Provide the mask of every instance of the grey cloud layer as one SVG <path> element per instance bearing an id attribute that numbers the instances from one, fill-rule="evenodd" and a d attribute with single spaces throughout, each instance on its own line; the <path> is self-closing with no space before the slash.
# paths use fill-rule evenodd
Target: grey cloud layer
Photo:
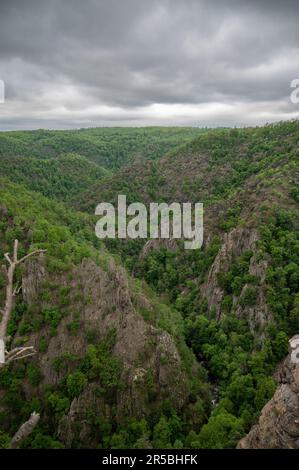
<path id="1" fill-rule="evenodd" d="M 0 108 L 0 128 L 56 127 L 113 124 L 172 124 L 235 125 L 296 117 L 299 110 L 288 101 L 291 79 L 299 77 L 299 5 L 297 1 L 171 0 L 84 0 L 45 1 L 41 0 L 2 0 L 0 6 L 0 77 L 6 82 L 7 100 Z"/>

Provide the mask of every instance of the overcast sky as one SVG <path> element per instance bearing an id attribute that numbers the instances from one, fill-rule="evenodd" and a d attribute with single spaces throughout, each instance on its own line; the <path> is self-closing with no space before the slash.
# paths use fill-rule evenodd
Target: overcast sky
<path id="1" fill-rule="evenodd" d="M 299 106 L 290 102 L 291 81 L 299 77 L 299 0 L 249 0 L 59 0 L 0 0 L 0 77 L 6 84 L 6 102 L 0 105 L 0 129 L 67 128 L 122 125 L 190 125 L 195 126 L 248 125 L 299 117 Z"/>

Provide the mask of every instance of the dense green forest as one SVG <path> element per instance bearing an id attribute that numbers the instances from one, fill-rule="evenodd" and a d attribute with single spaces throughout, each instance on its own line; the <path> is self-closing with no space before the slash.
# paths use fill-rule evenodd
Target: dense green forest
<path id="1" fill-rule="evenodd" d="M 14 240 L 19 239 L 21 256 L 37 248 L 48 250 L 43 257 L 18 268 L 16 276 L 22 288 L 16 300 L 8 331 L 11 345 L 34 344 L 38 354 L 0 369 L 0 447 L 7 447 L 10 438 L 34 410 L 41 414 L 40 423 L 21 446 L 28 448 L 98 447 L 103 448 L 233 448 L 258 420 L 261 410 L 273 395 L 276 385 L 273 374 L 277 365 L 288 354 L 288 339 L 299 332 L 299 122 L 292 121 L 257 128 L 204 130 L 187 128 L 93 129 L 70 131 L 7 132 L 0 135 L 0 258 L 12 250 Z M 99 202 L 115 202 L 118 194 L 126 194 L 129 202 L 204 202 L 204 244 L 201 250 L 184 250 L 182 240 L 168 247 L 161 239 L 155 245 L 149 240 L 98 240 L 94 233 L 94 209 Z M 5 276 L 0 274 L 1 305 L 5 299 Z M 170 383 L 174 376 L 181 379 Z"/>
<path id="2" fill-rule="evenodd" d="M 5 132 L 0 134 L 0 156 L 23 156 L 42 158 L 46 158 L 60 156 L 65 154 L 74 153 L 85 157 L 89 160 L 107 168 L 118 168 L 139 155 L 149 159 L 157 159 L 171 149 L 190 141 L 203 130 L 196 128 L 175 127 L 171 128 L 147 127 L 149 128 L 95 128 L 67 131 L 54 131 L 38 130 L 30 132 L 22 131 Z"/>

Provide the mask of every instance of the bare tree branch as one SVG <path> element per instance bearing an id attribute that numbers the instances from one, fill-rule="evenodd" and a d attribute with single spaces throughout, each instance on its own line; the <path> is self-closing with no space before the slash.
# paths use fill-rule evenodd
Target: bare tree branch
<path id="1" fill-rule="evenodd" d="M 13 263 L 9 256 L 9 253 L 6 253 L 4 256 L 6 260 L 7 260 L 10 265 L 14 264 Z"/>
<path id="2" fill-rule="evenodd" d="M 33 346 L 30 346 L 28 347 L 14 348 L 14 349 L 6 353 L 6 363 L 9 363 L 15 360 L 26 357 L 29 355 L 33 355 L 37 353 L 36 352 Z"/>
<path id="3" fill-rule="evenodd" d="M 20 290 L 21 292 L 22 286 L 20 285 L 18 286 L 17 284 L 14 289 L 13 294 L 14 297 L 19 294 Z"/>
<path id="4" fill-rule="evenodd" d="M 30 253 L 23 257 L 19 260 L 17 261 L 17 265 L 23 262 L 29 258 L 35 255 L 44 253 L 48 250 L 44 250 L 40 249 L 41 250 L 36 250 Z"/>
<path id="5" fill-rule="evenodd" d="M 21 354 L 22 353 L 31 350 L 29 351 L 34 351 L 34 347 L 33 346 L 30 346 L 26 347 L 18 347 L 13 349 L 7 353 L 7 359 L 10 359 L 13 355 L 14 357 Z"/>
<path id="6" fill-rule="evenodd" d="M 22 355 L 16 355 L 12 357 L 6 358 L 6 364 L 8 364 L 14 361 L 20 360 L 28 357 L 33 356 L 37 353 L 36 352 L 33 348 L 33 351 L 30 353 L 29 353 Z"/>
<path id="7" fill-rule="evenodd" d="M 18 253 L 18 240 L 16 240 L 14 241 L 13 256 L 13 263 L 17 263 Z"/>

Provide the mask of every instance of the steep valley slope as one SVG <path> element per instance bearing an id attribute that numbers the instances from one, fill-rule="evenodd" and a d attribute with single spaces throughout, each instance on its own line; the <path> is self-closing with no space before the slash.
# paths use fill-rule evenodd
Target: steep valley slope
<path id="1" fill-rule="evenodd" d="M 8 182 L 1 181 L 1 254 L 10 250 L 12 239 L 19 238 L 22 252 L 37 245 L 47 250 L 46 254 L 28 263 L 18 274 L 22 287 L 22 295 L 17 301 L 9 328 L 12 345 L 34 345 L 38 352 L 30 362 L 23 361 L 1 372 L 1 425 L 6 434 L 12 434 L 33 410 L 41 412 L 41 423 L 27 444 L 31 447 L 82 447 L 146 445 L 152 446 L 152 426 L 163 426 L 163 408 L 170 419 L 183 421 L 186 429 L 196 427 L 205 420 L 209 410 L 209 389 L 205 382 L 205 374 L 184 342 L 181 318 L 177 313 L 161 303 L 149 289 L 134 281 L 102 245 L 93 240 L 92 226 L 86 216 L 73 213 L 65 207 Z M 1 277 L 3 299 L 5 279 Z"/>

